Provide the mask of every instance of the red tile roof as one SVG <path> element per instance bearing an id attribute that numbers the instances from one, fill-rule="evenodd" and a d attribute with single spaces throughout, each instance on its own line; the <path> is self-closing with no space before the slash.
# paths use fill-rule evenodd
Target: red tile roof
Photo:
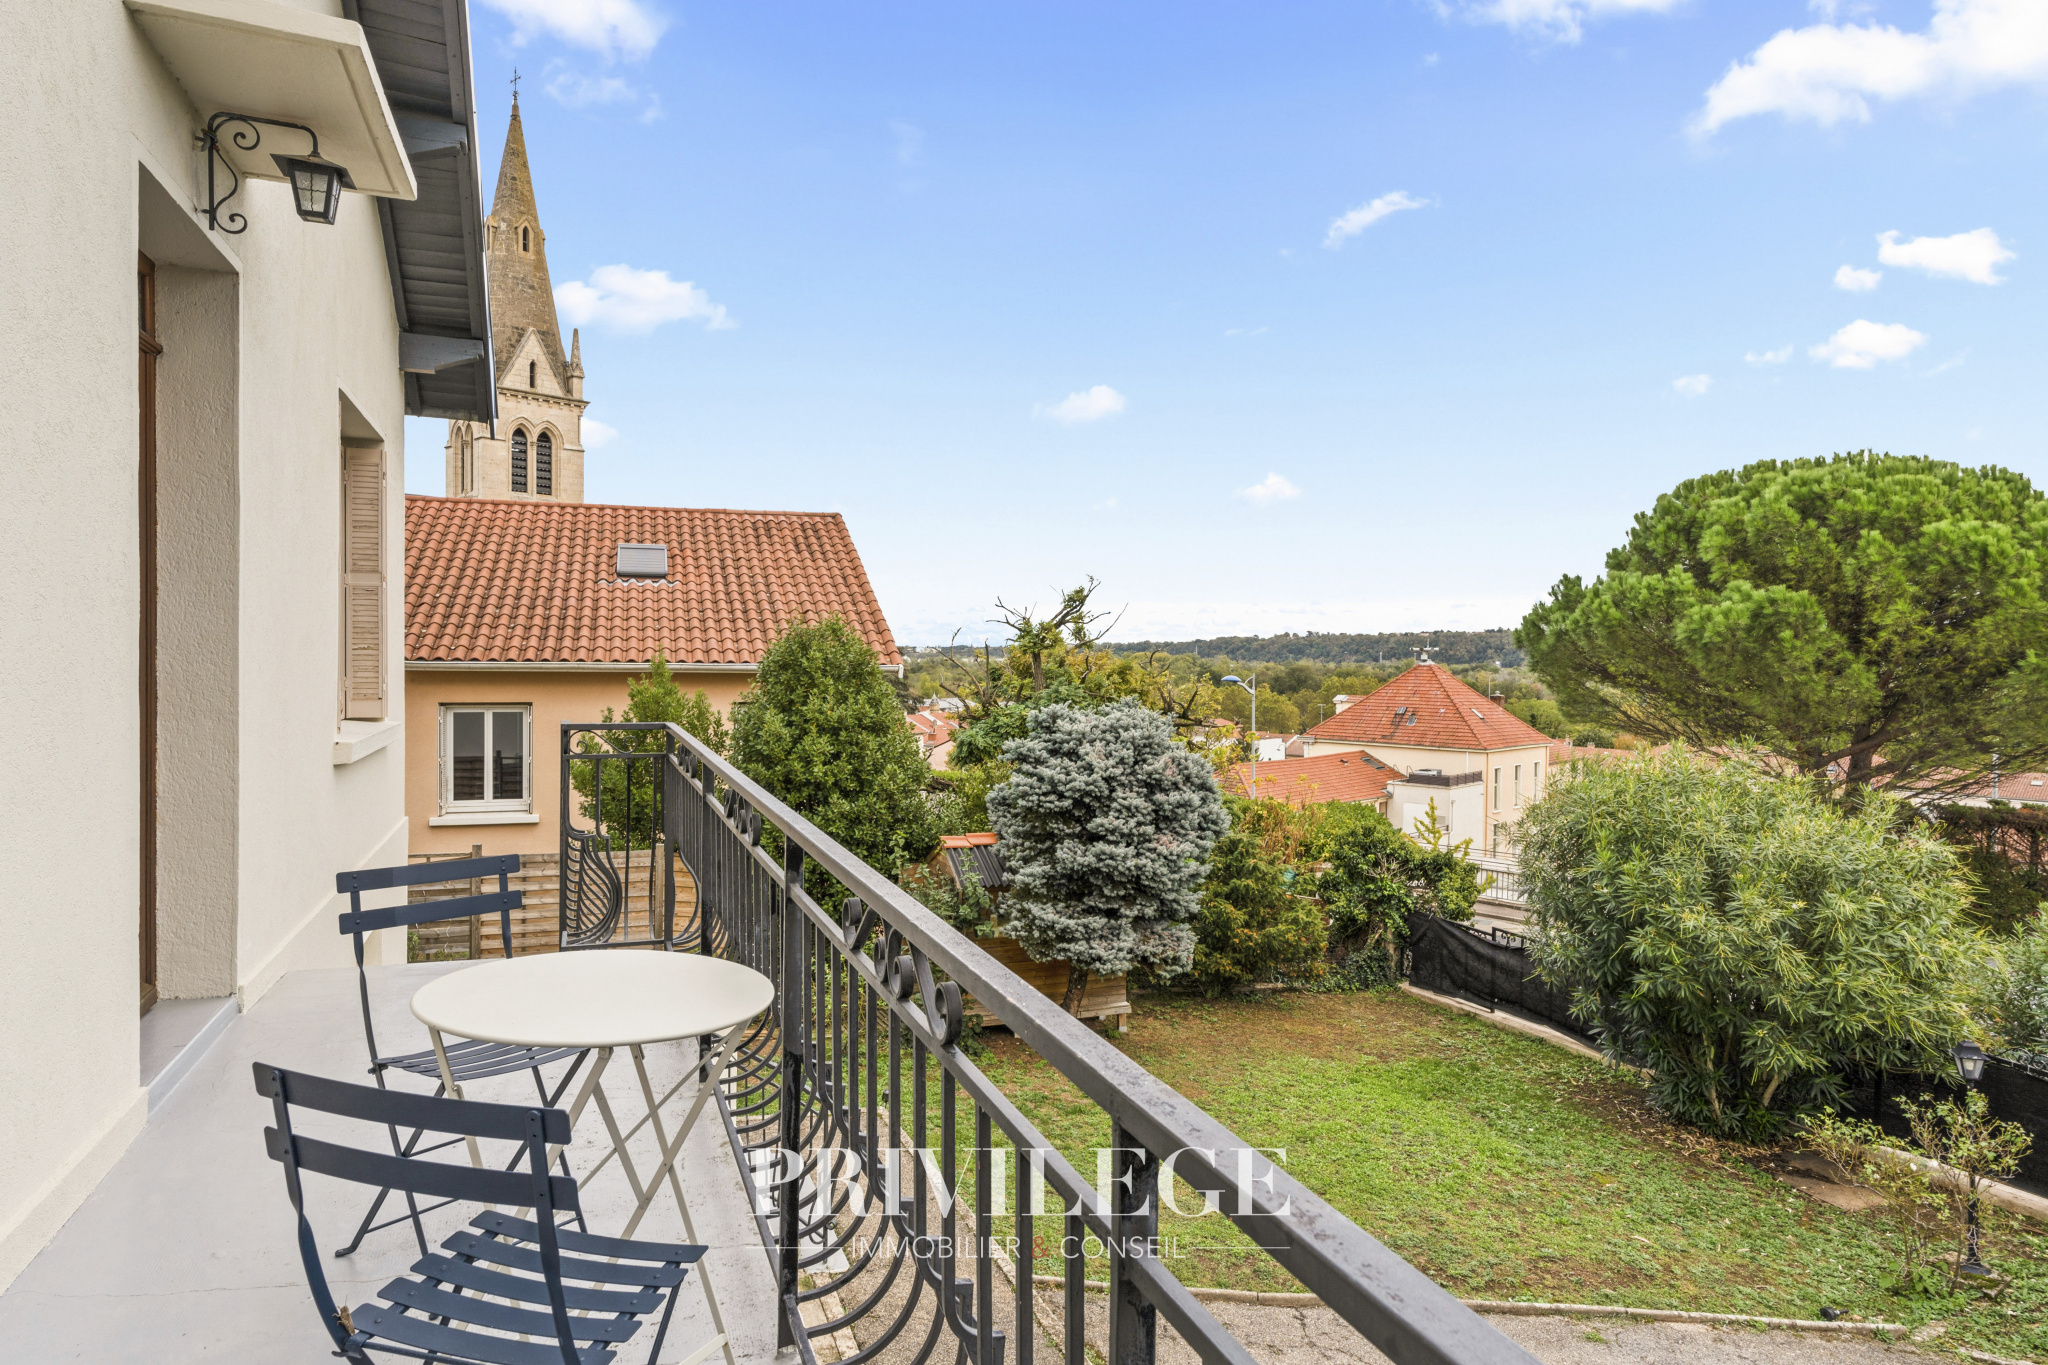
<path id="1" fill-rule="evenodd" d="M 1499 703 L 1476 692 L 1438 664 L 1418 664 L 1307 732 L 1317 740 L 1408 745 L 1427 748 L 1485 750 L 1550 745 L 1551 739 L 1512 715 Z"/>
<path id="2" fill-rule="evenodd" d="M 1400 777 L 1398 771 L 1363 752 L 1348 752 L 1257 763 L 1257 796 L 1283 800 L 1295 806 L 1321 802 L 1377 802 L 1384 797 L 1387 783 Z M 1244 795 L 1251 780 L 1253 765 L 1248 762 L 1234 765 L 1225 773 L 1222 786 L 1236 795 Z"/>
<path id="3" fill-rule="evenodd" d="M 787 622 L 841 615 L 889 666 L 902 661 L 846 526 L 839 514 L 667 508 L 411 496 L 406 499 L 406 659 L 554 663 L 645 663 L 659 647 L 674 664 L 756 664 Z M 616 579 L 616 548 L 620 542 L 666 544 L 670 556 L 667 580 Z"/>

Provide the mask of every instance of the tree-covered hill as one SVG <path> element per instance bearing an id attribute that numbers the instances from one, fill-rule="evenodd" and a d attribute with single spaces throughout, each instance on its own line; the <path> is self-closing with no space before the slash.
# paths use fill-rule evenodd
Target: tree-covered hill
<path id="1" fill-rule="evenodd" d="M 1446 664 L 1521 665 L 1524 653 L 1514 645 L 1512 630 L 1504 628 L 1484 631 L 1441 631 L 1369 634 L 1311 632 L 1303 634 L 1288 633 L 1265 637 L 1243 636 L 1181 641 L 1111 642 L 1110 647 L 1121 653 L 1162 652 L 1280 663 L 1311 662 L 1334 664 L 1363 664 L 1411 659 L 1419 648 L 1429 648 L 1435 661 Z"/>

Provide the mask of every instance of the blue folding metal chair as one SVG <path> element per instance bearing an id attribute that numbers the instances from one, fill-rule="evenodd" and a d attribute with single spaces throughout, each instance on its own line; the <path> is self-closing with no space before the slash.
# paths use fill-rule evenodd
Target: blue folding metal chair
<path id="1" fill-rule="evenodd" d="M 561 1109 L 461 1101 L 350 1084 L 259 1063 L 254 1064 L 256 1090 L 272 1101 L 275 1125 L 264 1130 L 269 1156 L 284 1167 L 286 1188 L 297 1217 L 297 1241 L 313 1299 L 339 1354 L 354 1365 L 374 1365 L 375 1355 L 486 1365 L 609 1365 L 648 1315 L 661 1311 L 649 1364 L 658 1358 L 682 1284 L 707 1247 L 591 1236 L 557 1225 L 557 1215 L 581 1211 L 575 1179 L 549 1174 L 546 1147 L 570 1141 L 570 1121 Z M 382 1302 L 348 1308 L 334 1300 L 306 1213 L 303 1180 L 306 1173 L 423 1196 L 534 1210 L 532 1221 L 488 1210 L 442 1242 L 443 1254 L 425 1253 L 410 1271 L 377 1291 Z M 372 1152 L 298 1134 L 292 1124 L 295 1107 L 386 1126 L 520 1144 L 524 1169 L 499 1170 Z"/>
<path id="2" fill-rule="evenodd" d="M 336 874 L 337 891 L 350 896 L 350 910 L 340 916 L 340 933 L 353 936 L 365 1035 L 371 1060 L 370 1071 L 379 1089 L 385 1088 L 385 1072 L 395 1070 L 436 1081 L 435 1096 L 445 1093 L 439 1060 L 432 1050 L 381 1056 L 374 1032 L 365 962 L 364 934 L 383 929 L 498 913 L 506 956 L 512 955 L 511 912 L 523 906 L 523 893 L 510 890 L 509 877 L 522 866 L 519 854 L 508 855 L 352 871 Z M 521 1070 L 531 1070 L 542 1105 L 556 1105 L 587 1057 L 587 1050 L 533 1047 L 444 1038 L 448 1066 L 457 1084 Z M 417 885 L 493 877 L 500 883 L 496 892 L 371 909 L 361 907 L 363 893 Z M 419 1215 L 425 1212 L 408 1193 L 407 1213 L 378 1224 L 375 1220 L 391 1190 L 380 1191 L 348 1245 L 334 1253 L 339 1257 L 352 1254 L 368 1234 L 410 1219 L 423 1255 L 428 1248 Z M 449 1143 L 419 1148 L 420 1130 L 402 1141 L 394 1125 L 390 1134 L 394 1152 L 401 1157 L 423 1155 Z M 541 1073 L 541 1066 L 570 1057 L 575 1059 L 551 1093 Z"/>

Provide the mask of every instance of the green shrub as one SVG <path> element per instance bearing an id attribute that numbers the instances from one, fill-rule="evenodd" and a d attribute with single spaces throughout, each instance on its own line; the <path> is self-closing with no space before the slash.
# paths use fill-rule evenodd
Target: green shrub
<path id="1" fill-rule="evenodd" d="M 661 762 L 651 759 L 616 762 L 571 764 L 572 786 L 581 799 L 577 810 L 584 821 L 601 826 L 615 849 L 651 847 Z M 664 654 L 657 649 L 646 674 L 629 678 L 623 722 L 675 723 L 720 755 L 726 754 L 731 737 L 723 715 L 702 690 L 686 695 L 674 680 Z M 606 752 L 661 753 L 668 742 L 664 732 L 612 731 L 601 737 L 588 733 L 578 736 L 578 752 L 593 754 Z M 598 770 L 603 768 L 603 821 L 598 821 Z M 613 711 L 606 707 L 602 720 L 612 722 Z"/>
<path id="2" fill-rule="evenodd" d="M 1403 833 L 1369 806 L 1330 805 L 1318 840 L 1329 869 L 1319 879 L 1319 890 L 1328 910 L 1331 966 L 1338 983 L 1357 989 L 1397 982 L 1400 945 L 1406 941 L 1408 916 L 1419 911 L 1455 920 L 1470 920 L 1479 889 L 1475 869 L 1466 857 L 1469 840 L 1447 848 L 1432 804 L 1417 836 Z"/>
<path id="3" fill-rule="evenodd" d="M 1601 1034 L 1610 1056 L 1653 1069 L 1652 1097 L 1675 1117 L 1719 1133 L 1761 1138 L 1779 1131 L 1789 1117 L 1840 1099 L 1839 1074 L 1856 1066 L 1907 1071 L 1941 1068 L 1951 1045 L 1969 1032 L 1965 967 L 1982 949 L 1964 917 L 1969 892 L 1951 847 L 1899 829 L 1896 799 L 1872 791 L 1854 810 L 1826 799 L 1813 781 L 1773 772 L 1752 754 L 1711 761 L 1678 746 L 1663 754 L 1574 767 L 1522 818 L 1521 865 L 1539 935 L 1535 957 L 1546 981 L 1574 992 L 1574 1015 Z"/>
<path id="4" fill-rule="evenodd" d="M 733 763 L 855 855 L 888 876 L 932 853 L 937 840 L 924 790 L 930 772 L 872 647 L 837 616 L 816 624 L 792 623 L 764 654 L 753 685 L 736 706 L 730 747 Z M 836 906 L 836 892 L 822 881 L 814 892 Z"/>
<path id="5" fill-rule="evenodd" d="M 1213 850 L 1195 922 L 1196 945 L 1188 983 L 1209 996 L 1280 978 L 1305 983 L 1317 981 L 1324 973 L 1322 961 L 1328 939 L 1322 908 L 1315 898 L 1308 856 L 1317 821 L 1315 807 L 1293 807 L 1274 799 L 1251 801 L 1232 796 L 1224 798 L 1232 826 Z"/>
<path id="6" fill-rule="evenodd" d="M 1979 959 L 1976 1004 L 1989 1032 L 1996 1037 L 2001 1051 L 2039 1057 L 2048 1056 L 2048 922 L 2038 916 L 2022 925 L 2014 936 L 1996 941 L 1994 950 Z"/>

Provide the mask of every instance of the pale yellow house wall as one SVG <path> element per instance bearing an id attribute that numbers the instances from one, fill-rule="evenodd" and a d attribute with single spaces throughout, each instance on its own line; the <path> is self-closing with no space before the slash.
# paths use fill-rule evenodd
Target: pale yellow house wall
<path id="1" fill-rule="evenodd" d="M 404 743 L 336 767 L 342 396 L 386 453 L 390 641 L 402 610 L 402 393 L 391 294 L 374 204 L 348 194 L 332 228 L 299 221 L 281 184 L 249 181 L 233 205 L 249 219 L 246 234 L 223 238 L 194 221 L 204 178 L 192 137 L 202 121 L 119 0 L 74 0 L 62 5 L 0 5 L 0 49 L 27 61 L 35 97 L 16 101 L 0 160 L 8 195 L 0 229 L 0 371 L 14 377 L 2 446 L 10 483 L 0 507 L 0 573 L 9 585 L 0 706 L 10 725 L 9 780 L 0 791 L 0 1039 L 0 1147 L 27 1179 L 0 1192 L 0 1288 L 18 1274 L 142 1128 L 148 1104 L 139 1080 L 137 903 L 139 872 L 136 252 L 147 248 L 166 270 L 161 435 L 161 899 L 161 987 L 174 995 L 237 995 L 246 1008 L 288 967 L 348 961 L 333 920 L 335 871 L 404 858 Z M 339 0 L 303 0 L 295 7 L 339 16 Z M 391 667 L 392 716 L 403 709 L 402 673 Z"/>
<path id="2" fill-rule="evenodd" d="M 1460 828 L 1459 839 L 1473 834 L 1475 852 L 1492 852 L 1494 825 L 1515 823 L 1526 806 L 1533 803 L 1549 785 L 1549 746 L 1528 746 L 1491 751 L 1433 748 L 1317 739 L 1308 754 L 1362 751 L 1406 775 L 1420 768 L 1437 768 L 1448 774 L 1482 771 L 1485 775 L 1479 786 L 1484 788 L 1483 829 Z M 1495 806 L 1493 769 L 1503 769 L 1499 808 Z M 1522 769 L 1522 789 L 1518 797 L 1513 776 L 1517 765 Z"/>
<path id="3" fill-rule="evenodd" d="M 466 853 L 478 843 L 486 853 L 554 854 L 558 849 L 559 833 L 561 725 L 566 722 L 596 722 L 608 708 L 620 719 L 627 703 L 627 686 L 635 670 L 536 669 L 530 670 L 419 668 L 407 668 L 406 727 L 411 740 L 406 757 L 405 785 L 411 853 Z M 531 705 L 534 752 L 531 769 L 534 823 L 433 824 L 442 817 L 439 728 L 441 708 L 450 704 Z M 702 691 L 713 705 L 729 715 L 733 700 L 752 684 L 752 673 L 675 671 L 673 677 L 686 694 Z"/>

